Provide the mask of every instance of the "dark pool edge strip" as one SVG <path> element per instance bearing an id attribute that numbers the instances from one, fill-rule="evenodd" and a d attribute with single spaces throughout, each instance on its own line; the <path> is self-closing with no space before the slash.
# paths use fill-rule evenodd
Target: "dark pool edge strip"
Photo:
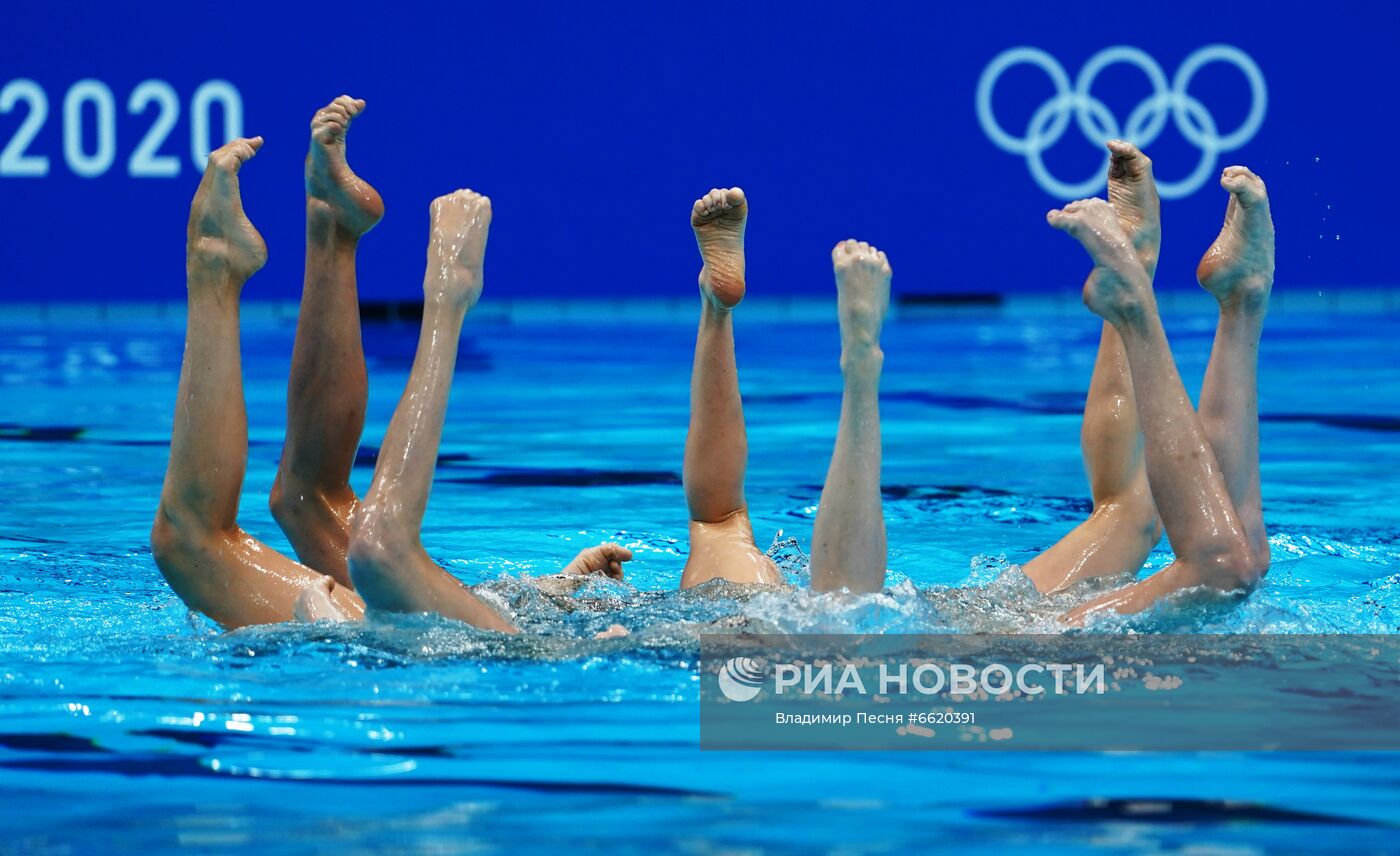
<path id="1" fill-rule="evenodd" d="M 982 809 L 973 809 L 968 813 L 979 818 L 1015 819 L 1039 822 L 1060 822 L 1075 823 L 1104 821 L 1184 824 L 1249 822 L 1264 823 L 1342 825 L 1369 827 L 1393 827 L 1390 823 L 1374 819 L 1349 817 L 1271 806 L 1261 803 L 1199 798 L 1121 797 L 1074 800 L 1032 806 Z"/>
<path id="2" fill-rule="evenodd" d="M 581 793 L 714 799 L 728 797 L 724 793 L 659 785 L 607 782 L 569 782 L 483 778 L 431 777 L 360 778 L 346 777 L 313 778 L 260 776 L 254 777 L 213 770 L 194 757 L 187 756 L 27 759 L 0 761 L 0 769 L 69 774 L 80 773 L 119 775 L 129 777 L 194 778 L 244 781 L 261 783 L 284 782 L 299 785 L 322 785 L 368 787 L 473 787 L 528 791 L 540 793 Z"/>

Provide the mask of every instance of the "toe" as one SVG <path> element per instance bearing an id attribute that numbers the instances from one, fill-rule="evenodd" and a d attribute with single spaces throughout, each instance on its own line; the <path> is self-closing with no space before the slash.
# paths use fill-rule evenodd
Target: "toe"
<path id="1" fill-rule="evenodd" d="M 1263 180 L 1247 168 L 1242 166 L 1231 166 L 1224 170 L 1220 181 L 1222 188 L 1238 198 L 1242 204 L 1254 204 L 1266 198 L 1266 190 Z"/>
<path id="2" fill-rule="evenodd" d="M 1244 166 L 1232 166 L 1226 168 L 1222 175 L 1222 180 L 1228 178 L 1241 180 L 1247 184 L 1254 183 L 1258 183 L 1262 185 L 1262 179 L 1248 168 Z"/>
<path id="3" fill-rule="evenodd" d="M 1132 175 L 1141 175 L 1151 166 L 1151 159 L 1134 144 L 1126 140 L 1109 140 L 1107 147 L 1111 153 L 1114 164 Z"/>
<path id="4" fill-rule="evenodd" d="M 211 166 L 220 170 L 236 174 L 244 163 L 253 157 L 261 147 L 264 139 L 260 136 L 252 138 L 240 138 L 233 140 L 211 153 L 208 161 Z"/>

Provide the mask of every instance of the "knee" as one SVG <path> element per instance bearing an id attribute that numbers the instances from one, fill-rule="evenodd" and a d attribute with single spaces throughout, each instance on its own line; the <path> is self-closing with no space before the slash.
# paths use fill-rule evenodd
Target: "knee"
<path id="1" fill-rule="evenodd" d="M 269 492 L 269 511 L 273 517 L 281 526 L 285 527 L 293 510 L 293 503 L 289 500 L 288 495 L 283 485 L 283 480 L 279 471 Z"/>
<path id="2" fill-rule="evenodd" d="M 176 561 L 182 547 L 183 540 L 179 528 L 166 514 L 163 507 L 158 510 L 150 535 L 150 544 L 155 562 L 163 569 Z"/>
<path id="3" fill-rule="evenodd" d="M 269 494 L 269 509 L 274 520 L 298 549 L 308 544 L 326 543 L 345 545 L 349 524 L 354 515 L 358 502 L 354 493 L 347 488 L 343 493 L 328 493 L 295 482 L 285 483 L 279 474 Z"/>
<path id="4" fill-rule="evenodd" d="M 1267 572 L 1269 561 L 1267 554 L 1260 556 L 1252 549 L 1243 537 L 1221 546 L 1205 563 L 1207 574 L 1206 582 L 1213 587 L 1223 590 L 1252 589 Z"/>
<path id="5" fill-rule="evenodd" d="M 1242 578 L 1246 586 L 1251 588 L 1257 585 L 1267 573 L 1271 563 L 1271 558 L 1267 540 L 1262 547 L 1250 546 L 1247 550 L 1247 555 L 1242 566 Z"/>
<path id="6" fill-rule="evenodd" d="M 352 519 L 346 556 L 350 574 L 357 588 L 361 585 L 356 578 L 368 573 L 380 573 L 402 565 L 404 559 L 416 546 L 416 535 L 407 534 L 387 515 L 372 507 L 361 507 Z"/>
<path id="7" fill-rule="evenodd" d="M 280 472 L 275 480 L 269 493 L 269 510 L 273 518 L 291 538 L 294 530 L 304 529 L 315 520 L 315 516 L 307 513 L 311 510 L 307 503 L 320 497 L 296 486 L 287 487 Z"/>
<path id="8" fill-rule="evenodd" d="M 218 533 L 195 520 L 184 519 L 162 504 L 158 510 L 150 533 L 150 544 L 154 560 L 167 579 L 198 563 L 200 556 L 206 554 Z"/>
<path id="9" fill-rule="evenodd" d="M 352 578 L 365 571 L 386 564 L 389 560 L 390 549 L 377 531 L 371 527 L 356 523 L 353 527 L 346 554 L 347 564 Z"/>

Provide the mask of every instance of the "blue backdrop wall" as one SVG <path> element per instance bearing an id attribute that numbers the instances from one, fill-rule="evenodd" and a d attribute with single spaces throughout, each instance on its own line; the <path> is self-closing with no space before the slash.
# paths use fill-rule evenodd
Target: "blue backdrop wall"
<path id="1" fill-rule="evenodd" d="M 1398 227 L 1394 165 L 1397 15 L 1392 4 L 1173 3 L 1135 6 L 1049 3 L 547 3 L 305 4 L 251 0 L 243 4 L 9 4 L 0 23 L 0 297 L 10 300 L 182 298 L 184 215 L 203 151 L 239 127 L 268 141 L 244 175 L 244 202 L 272 248 L 270 266 L 247 287 L 248 298 L 290 298 L 299 291 L 302 244 L 301 165 L 311 113 L 342 91 L 369 101 L 351 136 L 351 161 L 386 197 L 388 216 L 361 248 L 361 284 L 367 297 L 412 297 L 419 291 L 428 200 L 465 185 L 490 194 L 497 210 L 488 259 L 489 297 L 689 294 L 698 266 L 686 218 L 692 198 L 713 185 L 741 184 L 752 198 L 749 283 L 756 295 L 823 293 L 829 286 L 828 248 L 838 239 L 858 235 L 890 251 L 898 291 L 1062 291 L 1076 288 L 1085 269 L 1078 250 L 1043 224 L 1043 213 L 1063 193 L 1098 192 L 1102 161 L 1096 138 L 1123 132 L 1148 140 L 1160 178 L 1173 183 L 1159 287 L 1191 287 L 1193 265 L 1218 226 L 1225 202 L 1214 178 L 1227 163 L 1246 162 L 1266 177 L 1275 200 L 1281 281 L 1309 287 L 1391 284 L 1397 280 L 1390 242 Z M 979 81 L 988 89 L 983 117 L 977 111 Z"/>

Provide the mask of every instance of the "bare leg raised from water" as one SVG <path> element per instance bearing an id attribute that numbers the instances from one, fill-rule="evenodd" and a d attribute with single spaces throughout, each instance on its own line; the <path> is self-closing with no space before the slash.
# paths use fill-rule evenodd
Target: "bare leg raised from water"
<path id="1" fill-rule="evenodd" d="M 1096 362 L 1088 391 L 1081 430 L 1081 449 L 1094 506 L 1090 517 L 1022 568 L 1041 593 L 1058 593 L 1085 579 L 1136 572 L 1161 536 L 1161 525 L 1154 506 L 1143 454 L 1143 441 L 1128 363 L 1121 338 L 1112 325 L 1104 321 Z M 1109 199 L 1149 279 L 1155 274 L 1161 241 L 1160 204 L 1149 159 L 1132 144 L 1118 140 L 1107 143 L 1111 153 L 1108 181 Z"/>
<path id="2" fill-rule="evenodd" d="M 857 593 L 876 592 L 883 588 L 887 565 L 887 545 L 881 493 L 882 454 L 879 409 L 879 383 L 884 359 L 878 337 L 888 307 L 891 269 L 884 253 L 864 242 L 848 240 L 837 245 L 832 254 L 838 292 L 838 311 L 842 343 L 841 368 L 844 386 L 836 443 L 822 492 L 812 538 L 811 587 L 820 592 L 844 589 Z"/>
<path id="3" fill-rule="evenodd" d="M 351 123 L 364 108 L 366 102 L 343 95 L 316 113 L 311 124 L 311 145 L 306 161 L 306 253 L 304 285 L 288 387 L 287 435 L 278 474 L 270 495 L 271 511 L 304 564 L 351 586 L 346 560 L 350 522 L 359 501 L 348 483 L 366 418 L 367 383 L 359 314 L 355 264 L 358 241 L 383 217 L 384 205 L 378 193 L 353 173 L 346 160 L 346 136 Z"/>
<path id="4" fill-rule="evenodd" d="M 1196 269 L 1199 282 L 1220 302 L 1220 316 L 1198 408 L 1202 424 L 1218 459 L 1229 493 L 1257 558 L 1267 567 L 1270 550 L 1263 520 L 1259 465 L 1257 369 L 1260 338 L 1274 276 L 1274 233 L 1264 181 L 1243 166 L 1225 168 L 1220 184 L 1230 194 L 1224 226 Z"/>
<path id="5" fill-rule="evenodd" d="M 702 299 L 691 385 L 690 423 L 684 454 L 683 481 L 690 514 L 690 551 L 680 585 L 684 589 L 719 577 L 740 583 L 778 584 L 782 578 L 773 562 L 756 547 L 745 501 L 744 480 L 747 461 L 747 443 L 734 348 L 732 312 L 745 295 L 744 234 L 748 208 L 743 192 L 738 188 L 712 190 L 693 205 L 691 220 L 703 262 L 699 280 Z"/>
<path id="6" fill-rule="evenodd" d="M 433 612 L 488 629 L 514 633 L 514 626 L 430 558 L 420 541 L 420 529 L 433 479 L 463 319 L 479 297 L 483 283 L 483 261 L 491 215 L 490 199 L 466 189 L 434 200 L 431 207 L 431 233 L 424 284 L 425 303 L 418 349 L 405 390 L 382 443 L 371 488 L 355 515 L 348 555 L 349 569 L 357 589 L 370 608 L 390 612 L 416 613 Z"/>
<path id="7" fill-rule="evenodd" d="M 1078 239 L 1096 264 L 1083 290 L 1087 306 L 1114 326 L 1124 343 L 1146 441 L 1146 463 L 1155 503 L 1177 558 L 1173 564 L 1153 576 L 1077 608 L 1064 617 L 1075 623 L 1091 613 L 1109 609 L 1124 613 L 1139 612 L 1170 593 L 1193 586 L 1207 586 L 1224 592 L 1250 588 L 1265 570 L 1251 548 L 1208 439 L 1182 383 L 1157 312 L 1152 286 L 1113 207 L 1102 199 L 1080 200 L 1046 216 L 1051 225 Z"/>
<path id="8" fill-rule="evenodd" d="M 187 238 L 188 321 L 186 347 L 179 384 L 169 464 L 151 537 L 154 559 L 170 585 L 187 605 L 229 628 L 292 620 L 302 599 L 332 607 L 336 615 L 353 618 L 363 614 L 363 605 L 352 591 L 266 546 L 237 526 L 237 514 L 247 455 L 247 419 L 242 387 L 238 305 L 243 284 L 266 262 L 266 245 L 242 210 L 237 173 L 262 145 L 262 138 L 234 140 L 212 153 L 191 207 Z"/>
<path id="9" fill-rule="evenodd" d="M 483 284 L 483 263 L 491 216 L 490 199 L 469 190 L 462 190 L 434 200 L 431 207 L 431 233 L 424 284 L 425 305 L 418 349 L 406 387 L 382 444 L 371 488 L 354 516 L 347 561 L 357 589 L 371 609 L 397 613 L 435 613 L 491 630 L 515 632 L 514 626 L 431 559 L 420 541 L 420 530 L 433 480 L 463 320 L 480 295 Z M 621 577 L 621 563 L 631 558 L 630 552 L 616 545 L 606 544 L 581 552 L 565 569 L 572 573 L 598 572 Z"/>

